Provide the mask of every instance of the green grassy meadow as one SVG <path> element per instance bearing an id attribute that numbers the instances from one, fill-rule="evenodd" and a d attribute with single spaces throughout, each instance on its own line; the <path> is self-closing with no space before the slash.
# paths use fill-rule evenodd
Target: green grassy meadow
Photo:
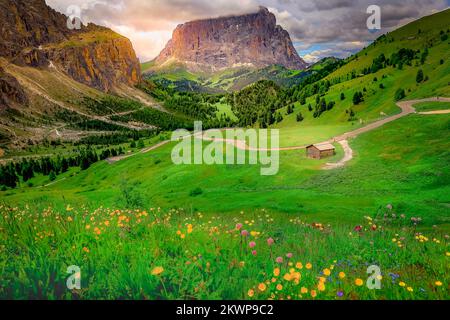
<path id="1" fill-rule="evenodd" d="M 3 243 L 0 248 L 2 275 L 0 294 L 3 298 L 28 299 L 191 299 L 281 299 L 286 300 L 341 299 L 447 299 L 448 267 L 449 254 L 445 237 L 435 231 L 433 236 L 417 234 L 414 225 L 403 217 L 394 218 L 398 212 L 387 209 L 361 219 L 356 228 L 306 223 L 297 214 L 288 218 L 262 210 L 225 215 L 192 214 L 181 210 L 162 211 L 152 207 L 148 211 L 77 207 L 68 206 L 64 210 L 40 209 L 35 207 L 11 208 L 0 206 L 0 223 L 9 227 L 0 234 Z M 81 281 L 81 290 L 66 290 L 67 267 L 77 265 L 81 271 L 73 275 Z M 381 285 L 381 290 L 369 290 L 365 284 L 378 280 Z M 378 265 L 381 272 L 368 275 L 367 270 L 370 265 Z"/>
<path id="2" fill-rule="evenodd" d="M 416 110 L 419 112 L 424 112 L 440 110 L 446 110 L 450 109 L 450 103 L 446 102 L 427 102 L 425 103 L 420 103 L 415 105 Z"/>
<path id="3" fill-rule="evenodd" d="M 72 167 L 51 182 L 48 176 L 38 175 L 14 189 L 3 188 L 0 192 L 0 299 L 283 299 L 372 300 L 449 299 L 450 165 L 450 114 L 430 115 L 411 114 L 348 141 L 355 157 L 343 167 L 333 170 L 322 170 L 327 163 L 340 161 L 345 154 L 340 144 L 335 144 L 338 153 L 333 157 L 320 160 L 307 159 L 305 150 L 280 151 L 279 174 L 262 177 L 260 165 L 174 165 L 171 159 L 174 141 L 144 154 L 124 143 L 125 153 L 133 156 L 117 162 L 98 161 L 86 170 Z M 309 96 L 304 104 L 290 100 L 295 111 L 287 115 L 287 106 L 278 110 L 284 118 L 269 129 L 280 129 L 280 147 L 300 146 L 320 142 L 400 112 L 394 97 L 398 89 L 405 89 L 406 100 L 450 95 L 450 57 L 449 42 L 440 40 L 440 31 L 448 28 L 449 9 L 394 31 L 350 58 L 347 63 L 326 77 L 332 84 L 326 92 Z M 429 55 L 422 65 L 417 57 L 401 68 L 388 65 L 375 73 L 362 74 L 382 52 L 388 57 L 403 47 L 421 51 L 430 40 Z M 232 86 L 235 69 L 208 79 L 184 70 L 178 65 L 171 65 L 165 74 L 152 76 L 168 80 L 211 81 L 210 85 Z M 82 290 L 66 290 L 67 267 L 73 265 L 80 266 Z M 64 146 L 48 147 L 37 146 L 11 155 L 26 156 L 32 153 L 59 154 L 74 152 Z M 307 106 L 314 105 L 317 97 L 336 102 L 335 106 L 316 118 Z M 449 109 L 449 103 L 429 102 L 416 105 L 417 111 Z M 218 117 L 225 115 L 237 119 L 226 99 L 216 104 Z M 159 143 L 170 134 L 166 132 L 144 140 L 146 148 Z M 370 265 L 377 265 L 382 273 L 370 278 L 367 270 Z M 381 290 L 371 290 L 365 285 L 368 280 L 381 282 Z M 354 106 L 352 98 L 359 91 L 364 91 L 364 101 Z M 420 68 L 427 78 L 417 82 L 416 76 Z M 154 67 L 153 61 L 142 65 L 148 71 Z M 289 72 L 289 78 L 299 77 L 301 72 Z M 357 116 L 349 120 L 349 110 L 353 110 Z M 304 121 L 298 122 L 296 116 L 301 111 Z M 224 150 L 230 152 L 233 147 L 225 144 Z"/>
<path id="4" fill-rule="evenodd" d="M 426 116 L 412 115 L 350 141 L 356 156 L 345 168 L 331 171 L 319 170 L 325 163 L 339 160 L 343 156 L 340 147 L 334 159 L 315 160 L 307 159 L 304 150 L 280 151 L 280 172 L 274 176 L 260 176 L 260 166 L 246 165 L 173 165 L 169 156 L 174 144 L 170 144 L 146 154 L 140 154 L 111 165 L 106 162 L 97 163 L 89 170 L 76 172 L 74 176 L 45 188 L 37 188 L 45 179 L 38 177 L 32 179 L 33 186 L 2 192 L 2 199 L 9 203 L 42 203 L 62 208 L 68 204 L 87 203 L 95 206 L 126 207 L 121 198 L 121 184 L 131 185 L 134 193 L 140 194 L 142 207 L 182 208 L 190 212 L 231 213 L 246 210 L 262 209 L 289 214 L 301 214 L 305 219 L 320 220 L 328 222 L 357 222 L 365 213 L 376 211 L 379 207 L 391 203 L 412 215 L 427 212 L 427 227 L 437 224 L 448 227 L 448 178 L 449 115 Z M 203 193 L 192 198 L 190 192 L 199 187 Z"/>
<path id="5" fill-rule="evenodd" d="M 8 203 L 0 206 L 2 284 L 0 294 L 4 298 L 27 299 L 274 299 L 292 300 L 448 299 L 448 292 L 449 170 L 449 115 L 422 116 L 411 115 L 350 141 L 357 157 L 347 166 L 334 172 L 318 170 L 326 162 L 342 158 L 342 150 L 332 159 L 316 161 L 306 159 L 303 151 L 281 152 L 280 174 L 272 177 L 260 177 L 258 166 L 173 166 L 169 157 L 172 145 L 113 164 L 98 163 L 86 171 L 69 172 L 66 180 L 44 188 L 26 188 L 2 193 L 2 199 Z M 66 290 L 67 266 L 80 266 L 82 290 Z M 380 280 L 381 290 L 370 290 L 365 284 Z M 366 272 L 371 265 L 380 267 L 380 274 Z M 128 187 L 126 196 L 122 187 L 125 180 Z M 200 194 L 191 192 L 196 188 L 202 189 Z"/>

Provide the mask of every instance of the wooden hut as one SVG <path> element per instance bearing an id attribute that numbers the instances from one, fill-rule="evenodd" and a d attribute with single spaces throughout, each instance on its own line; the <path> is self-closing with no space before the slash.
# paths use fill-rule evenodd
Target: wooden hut
<path id="1" fill-rule="evenodd" d="M 307 152 L 307 156 L 310 158 L 316 159 L 320 159 L 332 156 L 334 156 L 336 153 L 335 147 L 331 144 L 330 143 L 326 143 L 324 144 L 319 144 L 311 145 L 306 148 Z"/>

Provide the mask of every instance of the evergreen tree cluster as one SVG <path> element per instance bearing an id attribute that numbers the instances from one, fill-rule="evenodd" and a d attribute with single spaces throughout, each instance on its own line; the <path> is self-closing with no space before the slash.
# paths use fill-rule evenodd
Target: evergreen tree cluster
<path id="1" fill-rule="evenodd" d="M 46 157 L 38 159 L 25 159 L 15 162 L 9 162 L 8 164 L 0 166 L 0 186 L 4 187 L 14 188 L 18 186 L 21 181 L 26 182 L 39 174 L 44 176 L 48 176 L 51 181 L 54 181 L 57 175 L 67 172 L 72 167 L 79 167 L 83 170 L 87 169 L 93 164 L 101 160 L 120 155 L 124 153 L 122 147 L 105 149 L 98 153 L 90 147 L 77 150 L 76 155 L 69 157 L 58 156 L 54 158 Z"/>

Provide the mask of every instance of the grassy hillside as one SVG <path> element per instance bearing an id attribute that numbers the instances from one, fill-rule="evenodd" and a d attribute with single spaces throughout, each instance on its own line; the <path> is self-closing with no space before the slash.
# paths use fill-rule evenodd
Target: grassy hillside
<path id="1" fill-rule="evenodd" d="M 450 119 L 448 115 L 430 116 L 413 115 L 361 136 L 351 143 L 355 150 L 356 157 L 349 166 L 337 171 L 318 171 L 324 163 L 339 159 L 343 155 L 339 148 L 336 158 L 318 161 L 307 159 L 304 151 L 281 152 L 280 174 L 272 177 L 260 177 L 259 166 L 174 166 L 169 156 L 173 145 L 168 145 L 148 154 L 139 155 L 112 165 L 105 162 L 96 164 L 91 169 L 77 173 L 74 177 L 44 188 L 25 188 L 3 192 L 2 199 L 14 203 L 35 202 L 61 206 L 78 202 L 109 206 L 127 206 L 122 201 L 121 191 L 124 183 L 138 195 L 142 206 L 181 207 L 189 211 L 222 213 L 263 208 L 276 212 L 299 213 L 306 219 L 326 221 L 355 222 L 366 212 L 373 212 L 390 202 L 407 214 L 426 216 L 423 223 L 429 227 L 436 224 L 448 226 L 448 166 L 449 134 L 448 127 Z M 200 187 L 202 194 L 193 197 L 190 192 Z"/>
<path id="2" fill-rule="evenodd" d="M 166 65 L 162 67 L 154 67 L 151 62 L 143 65 L 144 78 L 164 84 L 179 91 L 197 91 L 215 93 L 219 93 L 239 91 L 249 85 L 261 80 L 271 80 L 282 86 L 288 86 L 300 83 L 301 80 L 316 70 L 289 70 L 280 66 L 270 66 L 262 69 L 258 69 L 246 67 L 239 67 L 218 71 L 213 73 L 195 72 L 189 72 L 185 66 L 179 63 L 174 63 Z"/>
<path id="3" fill-rule="evenodd" d="M 431 16 L 423 18 L 380 38 L 372 45 L 346 60 L 344 65 L 319 82 L 308 85 L 300 85 L 291 89 L 291 96 L 290 100 L 295 101 L 293 114 L 287 114 L 287 107 L 282 108 L 283 121 L 275 126 L 285 132 L 289 143 L 300 144 L 301 140 L 296 140 L 293 136 L 299 137 L 323 126 L 332 127 L 329 133 L 330 137 L 339 131 L 364 125 L 373 121 L 398 112 L 395 96 L 398 89 L 403 89 L 406 96 L 402 99 L 412 99 L 439 96 L 450 96 L 450 40 L 446 37 L 450 36 L 450 9 Z M 400 66 L 385 65 L 375 72 L 365 71 L 374 65 L 374 61 L 382 54 L 388 59 L 392 60 L 392 55 L 397 53 L 402 49 L 411 49 L 415 51 L 414 58 L 407 64 Z M 335 103 L 332 109 L 324 112 L 318 117 L 314 117 L 314 111 L 317 104 L 317 99 Z M 303 106 L 300 103 L 302 95 L 308 94 L 313 86 L 322 87 L 327 81 L 329 86 L 326 90 L 306 97 Z M 355 105 L 353 98 L 358 91 L 363 95 L 363 101 Z M 420 69 L 424 75 L 424 79 L 419 83 L 415 80 Z M 301 123 L 296 122 L 296 117 L 300 111 L 304 119 Z M 428 53 L 422 63 L 425 47 Z M 307 109 L 311 104 L 311 112 Z"/>

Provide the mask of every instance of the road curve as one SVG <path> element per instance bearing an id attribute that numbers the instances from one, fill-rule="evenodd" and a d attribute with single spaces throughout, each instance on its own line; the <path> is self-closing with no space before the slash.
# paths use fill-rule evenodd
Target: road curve
<path id="1" fill-rule="evenodd" d="M 397 103 L 397 106 L 401 108 L 401 113 L 376 121 L 366 126 L 344 134 L 331 139 L 326 142 L 338 142 L 342 140 L 346 140 L 350 138 L 354 138 L 363 133 L 371 131 L 382 126 L 387 123 L 391 122 L 406 116 L 410 114 L 417 113 L 413 105 L 424 102 L 450 102 L 450 98 L 435 97 L 429 98 L 417 100 L 401 101 Z M 432 114 L 438 114 L 435 110 Z M 450 110 L 443 110 L 449 112 Z"/>

